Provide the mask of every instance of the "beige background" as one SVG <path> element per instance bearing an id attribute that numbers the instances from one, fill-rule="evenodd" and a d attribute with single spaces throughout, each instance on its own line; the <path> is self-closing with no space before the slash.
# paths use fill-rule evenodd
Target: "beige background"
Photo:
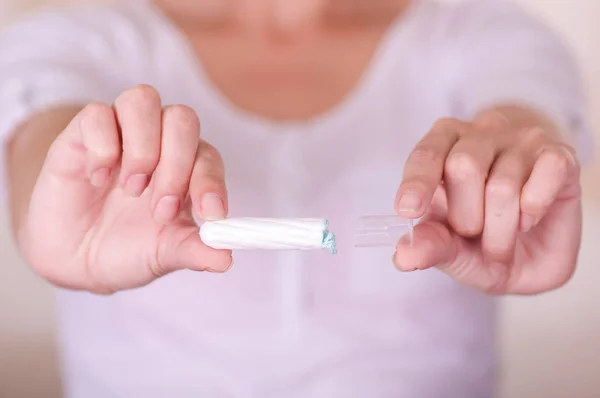
<path id="1" fill-rule="evenodd" d="M 600 166 L 595 164 L 585 174 L 585 230 L 579 271 L 569 285 L 557 292 L 530 298 L 509 298 L 504 301 L 501 334 L 504 369 L 501 398 L 600 398 L 600 271 L 597 262 L 600 228 L 599 190 L 592 188 L 592 183 L 599 180 Z M 0 398 L 59 397 L 55 359 L 53 298 L 50 288 L 35 277 L 19 259 L 11 245 L 6 216 L 0 212 Z M 518 0 L 555 26 L 573 46 L 584 70 L 591 100 L 590 110 L 596 131 L 600 131 L 600 27 L 597 21 L 600 16 L 600 0 Z M 53 0 L 0 0 L 0 23 L 9 21 L 21 11 Z"/>

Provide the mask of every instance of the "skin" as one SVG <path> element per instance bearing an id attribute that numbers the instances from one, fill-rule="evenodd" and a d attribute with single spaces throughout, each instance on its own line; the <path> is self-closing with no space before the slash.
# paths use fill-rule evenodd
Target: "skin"
<path id="1" fill-rule="evenodd" d="M 148 86 L 136 86 L 122 93 L 113 104 L 76 104 L 38 114 L 17 129 L 7 148 L 14 230 L 21 252 L 37 273 L 58 286 L 104 294 L 143 286 L 166 274 L 183 269 L 224 272 L 232 265 L 232 252 L 209 249 L 201 241 L 191 213 L 204 220 L 223 218 L 227 213 L 226 168 L 218 152 L 202 138 L 200 123 L 194 111 L 183 105 L 163 107 L 159 92 Z M 499 104 L 496 109 L 484 110 L 474 121 L 440 120 L 420 142 L 409 157 L 394 206 L 402 217 L 425 217 L 415 230 L 415 245 L 401 239 L 392 260 L 403 272 L 437 267 L 465 285 L 493 294 L 535 294 L 563 286 L 574 272 L 581 236 L 581 193 L 578 161 L 551 119 L 531 109 Z M 335 1 L 240 0 L 205 2 L 162 1 L 157 4 L 185 32 L 216 86 L 236 105 L 266 117 L 283 120 L 302 119 L 321 113 L 338 103 L 355 86 L 392 19 L 409 5 L 408 1 L 357 3 L 352 8 Z M 235 54 L 236 63 L 225 61 Z"/>
<path id="2" fill-rule="evenodd" d="M 415 244 L 411 246 L 406 238 L 400 241 L 393 259 L 398 269 L 405 271 L 421 270 L 436 266 L 458 281 L 491 294 L 533 294 L 548 291 L 564 285 L 574 273 L 581 239 L 581 200 L 580 169 L 572 148 L 562 142 L 556 128 L 542 116 L 530 110 L 511 107 L 503 107 L 483 113 L 471 123 L 454 120 L 440 120 L 414 149 L 407 163 L 396 201 L 398 214 L 408 217 L 426 217 L 415 229 Z"/>

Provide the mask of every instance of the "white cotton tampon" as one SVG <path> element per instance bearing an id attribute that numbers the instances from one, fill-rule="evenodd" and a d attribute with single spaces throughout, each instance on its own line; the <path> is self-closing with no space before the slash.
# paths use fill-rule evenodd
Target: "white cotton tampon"
<path id="1" fill-rule="evenodd" d="M 327 219 L 309 218 L 230 218 L 216 221 L 204 222 L 200 227 L 200 238 L 207 246 L 217 249 L 226 249 L 230 250 L 243 249 L 284 250 L 306 250 L 329 249 L 332 253 L 336 254 L 335 235 L 328 230 L 328 223 Z"/>

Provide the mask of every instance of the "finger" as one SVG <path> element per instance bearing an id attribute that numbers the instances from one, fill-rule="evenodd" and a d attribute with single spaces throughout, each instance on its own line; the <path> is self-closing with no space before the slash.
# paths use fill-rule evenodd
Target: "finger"
<path id="1" fill-rule="evenodd" d="M 190 193 L 192 201 L 193 210 L 200 219 L 205 221 L 223 219 L 227 213 L 227 193 L 225 183 L 225 173 L 222 159 L 218 151 L 209 144 L 204 141 L 200 140 L 200 142 L 190 184 Z"/>
<path id="2" fill-rule="evenodd" d="M 232 266 L 233 260 L 231 251 L 227 250 L 216 250 L 208 247 L 202 243 L 198 232 L 198 228 L 194 227 L 185 228 L 167 227 L 158 246 L 156 263 L 152 267 L 152 271 L 156 278 L 177 270 L 186 269 L 198 271 L 225 272 Z"/>
<path id="3" fill-rule="evenodd" d="M 492 261 L 503 263 L 509 263 L 513 258 L 516 239 L 519 228 L 520 216 L 520 199 L 521 191 L 532 169 L 535 159 L 531 153 L 525 148 L 515 148 L 500 155 L 491 170 L 485 190 L 485 224 L 482 237 L 482 249 L 486 257 Z"/>
<path id="4" fill-rule="evenodd" d="M 161 116 L 162 110 L 160 96 L 152 87 L 141 85 L 125 91 L 115 102 L 115 108 L 121 130 L 123 151 L 122 168 L 120 179 L 120 184 L 129 195 L 140 196 L 148 184 L 160 157 Z"/>
<path id="5" fill-rule="evenodd" d="M 153 191 L 150 205 L 157 223 L 167 223 L 174 219 L 180 210 L 189 188 L 190 180 L 198 146 L 200 130 L 200 122 L 195 112 L 190 108 L 183 106 L 169 106 L 163 110 L 162 125 L 161 153 L 159 162 L 154 174 Z"/>
<path id="6" fill-rule="evenodd" d="M 484 222 L 484 189 L 487 176 L 496 156 L 505 146 L 504 137 L 508 126 L 506 120 L 494 114 L 490 114 L 479 118 L 473 123 L 470 134 L 464 135 L 452 149 L 446 161 L 444 175 L 444 179 L 447 189 L 449 209 L 448 218 L 450 225 L 461 235 L 467 237 L 477 236 L 482 233 Z"/>
<path id="7" fill-rule="evenodd" d="M 578 183 L 580 172 L 580 166 L 574 154 L 574 150 L 564 145 L 557 144 L 545 149 L 536 161 L 528 181 L 523 188 L 520 200 L 520 207 L 522 213 L 520 227 L 522 231 L 527 231 L 536 226 L 548 211 L 551 205 L 556 201 L 560 194 L 570 195 L 571 193 L 568 188 L 574 187 L 572 194 L 579 195 Z"/>
<path id="8" fill-rule="evenodd" d="M 445 190 L 441 188 L 436 191 L 430 208 L 420 224 L 415 227 L 413 244 L 407 237 L 401 239 L 397 246 L 397 250 L 393 258 L 395 266 L 401 271 L 410 271 L 423 270 L 435 267 L 462 284 L 476 288 L 489 293 L 501 293 L 505 287 L 508 273 L 508 268 L 503 264 L 491 262 L 485 262 L 481 255 L 478 242 L 462 238 L 447 224 L 447 211 Z"/>
<path id="9" fill-rule="evenodd" d="M 412 218 L 421 217 L 427 209 L 434 193 L 442 179 L 444 164 L 448 153 L 457 140 L 464 126 L 461 122 L 453 120 L 444 120 L 436 123 L 431 132 L 420 141 L 410 155 L 404 168 L 403 179 L 395 199 L 397 212 L 402 216 Z"/>
<path id="10" fill-rule="evenodd" d="M 581 242 L 582 228 L 582 212 L 580 174 L 580 166 L 571 148 L 560 144 L 545 148 L 537 160 L 530 176 L 521 194 L 521 208 L 522 214 L 521 229 L 526 230 L 540 226 L 527 235 L 527 239 L 531 244 L 526 248 L 528 257 L 538 259 L 516 264 L 518 269 L 512 272 L 512 277 L 508 280 L 507 292 L 514 294 L 532 294 L 552 290 L 564 285 L 574 275 Z M 523 228 L 523 215 L 529 215 L 533 221 Z"/>
<path id="11" fill-rule="evenodd" d="M 52 143 L 45 158 L 44 164 L 39 174 L 29 207 L 32 214 L 44 217 L 44 226 L 56 230 L 65 229 L 72 230 L 74 225 L 81 225 L 83 218 L 90 217 L 90 203 L 97 200 L 105 191 L 99 191 L 97 187 L 107 187 L 113 173 L 118 167 L 118 162 L 121 152 L 115 117 L 111 107 L 101 104 L 90 104 L 78 112 L 74 108 L 70 122 L 65 129 Z M 56 241 L 47 241 L 48 246 L 67 243 Z M 59 237 L 49 232 L 48 237 Z"/>
<path id="12" fill-rule="evenodd" d="M 508 277 L 508 267 L 504 264 L 492 262 L 485 262 L 479 254 L 479 248 L 477 243 L 464 239 L 450 228 L 448 224 L 433 220 L 429 220 L 418 225 L 414 232 L 414 244 L 410 245 L 407 239 L 401 239 L 394 257 L 394 263 L 400 271 L 409 271 L 424 270 L 435 267 L 463 285 L 469 286 L 490 294 L 498 294 L 504 292 Z"/>
<path id="13" fill-rule="evenodd" d="M 442 262 L 448 261 L 448 251 L 452 249 L 452 244 L 449 231 L 445 222 L 447 216 L 446 195 L 444 186 L 440 185 L 436 190 L 433 196 L 431 205 L 422 219 L 420 224 L 415 227 L 411 239 L 410 235 L 405 236 L 397 243 L 396 252 L 393 257 L 393 261 L 397 269 L 404 272 L 418 270 L 422 270 L 433 267 Z"/>
<path id="14" fill-rule="evenodd" d="M 102 187 L 107 185 L 121 155 L 121 148 L 116 117 L 112 108 L 105 104 L 97 103 L 99 104 L 91 104 L 85 107 L 76 118 L 77 127 L 71 130 L 80 134 L 80 140 L 86 151 L 86 172 L 91 184 L 97 187 Z"/>
<path id="15" fill-rule="evenodd" d="M 408 237 L 403 237 L 398 244 L 393 259 L 394 264 L 398 270 L 405 272 L 428 269 L 444 263 L 450 262 L 456 255 L 457 249 L 455 240 L 447 226 L 440 222 L 432 221 L 425 221 L 416 226 L 414 230 L 413 243 L 411 244 Z"/>

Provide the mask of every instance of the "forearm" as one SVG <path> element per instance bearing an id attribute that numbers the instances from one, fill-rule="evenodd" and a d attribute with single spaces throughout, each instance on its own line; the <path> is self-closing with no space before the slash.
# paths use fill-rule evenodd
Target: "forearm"
<path id="1" fill-rule="evenodd" d="M 78 112 L 80 108 L 74 106 L 54 109 L 36 115 L 17 128 L 5 148 L 7 159 L 7 172 L 10 196 L 9 196 L 12 224 L 14 234 L 18 231 L 27 213 L 32 192 L 48 151 L 54 140 L 59 135 Z"/>

